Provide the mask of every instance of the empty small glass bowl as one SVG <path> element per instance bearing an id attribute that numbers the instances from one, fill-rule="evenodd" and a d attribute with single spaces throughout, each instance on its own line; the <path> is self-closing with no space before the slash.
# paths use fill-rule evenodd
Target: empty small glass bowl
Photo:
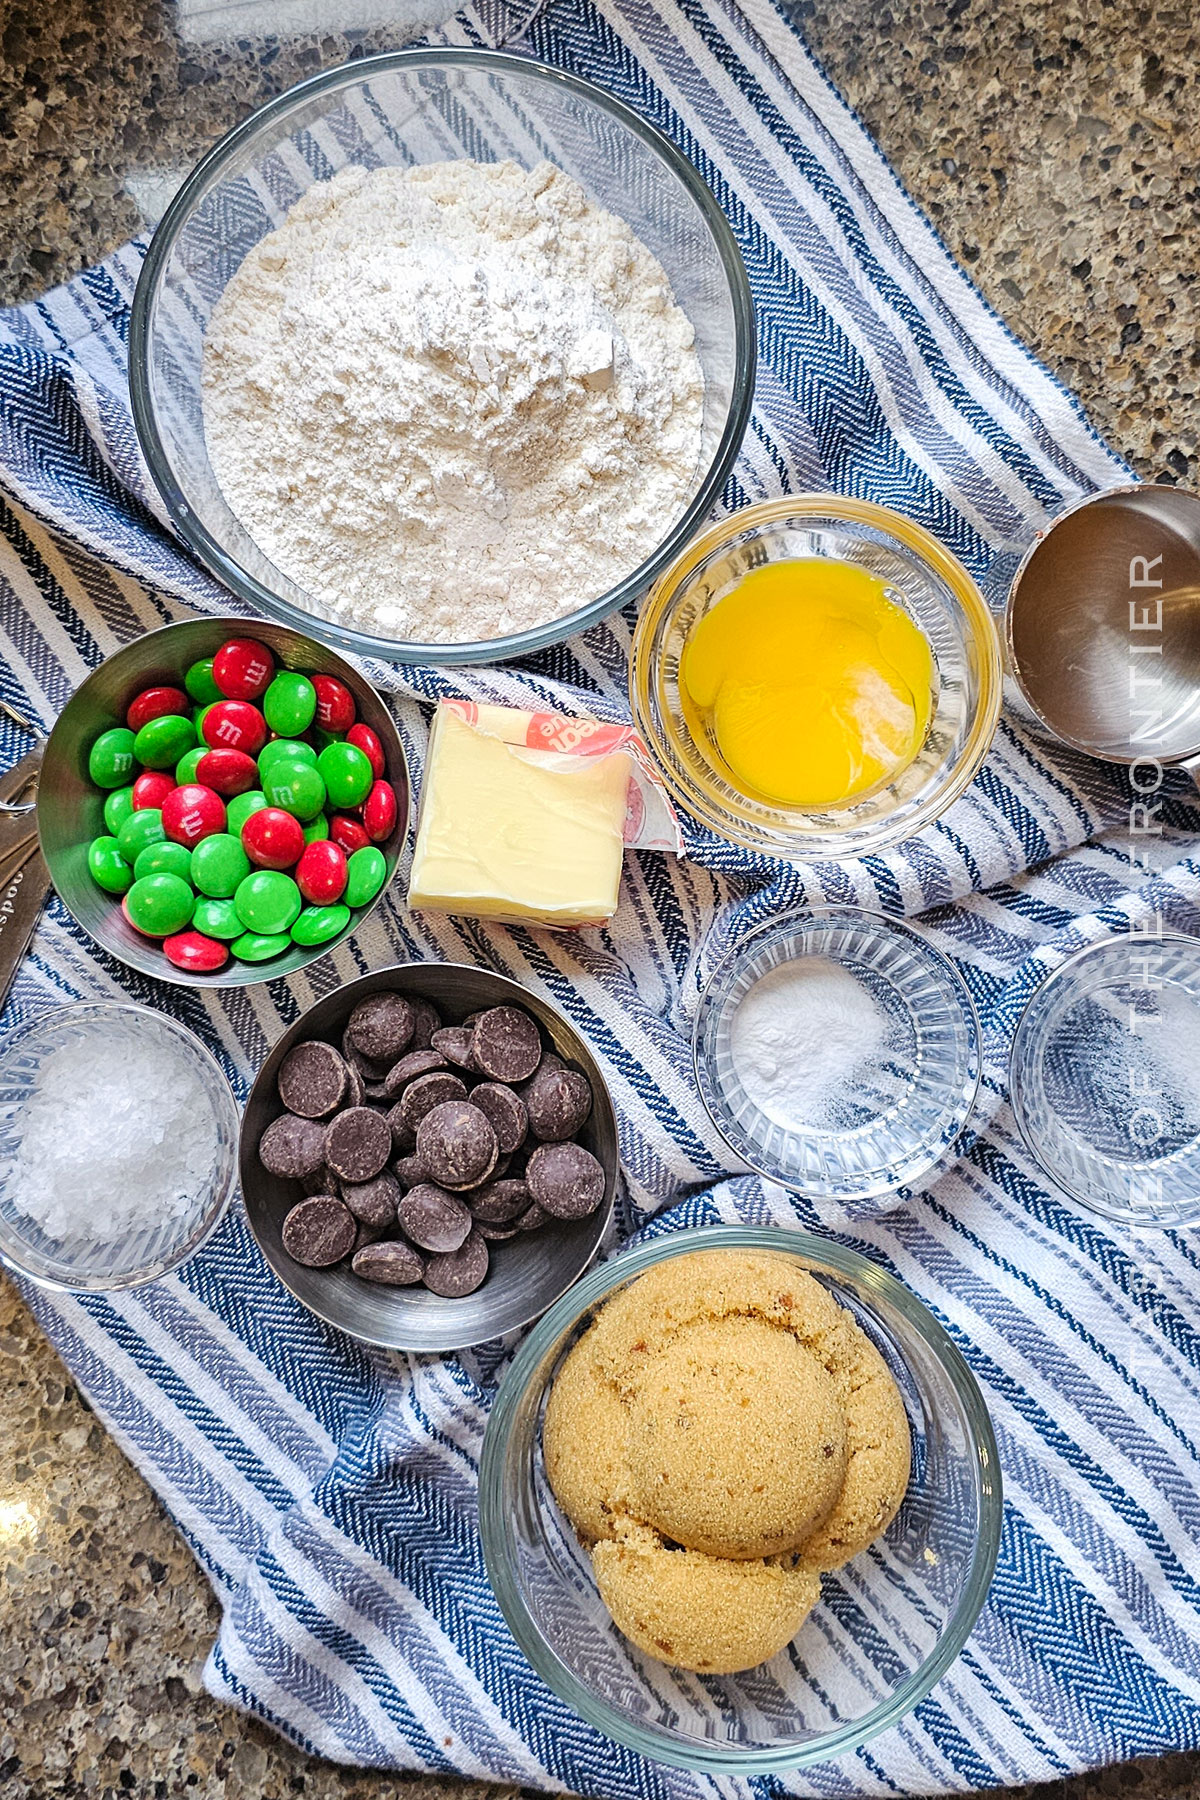
<path id="1" fill-rule="evenodd" d="M 217 1062 L 193 1034 L 172 1019 L 150 1009 L 125 1003 L 87 1002 L 46 1011 L 14 1028 L 0 1043 L 0 1261 L 16 1272 L 47 1288 L 94 1291 L 133 1287 L 162 1277 L 197 1250 L 222 1218 L 235 1185 L 239 1114 L 233 1094 Z M 161 1211 L 146 1223 L 108 1236 L 68 1230 L 59 1236 L 43 1228 L 22 1206 L 22 1191 L 30 1177 L 22 1162 L 21 1145 L 31 1106 L 54 1059 L 61 1053 L 104 1060 L 118 1070 L 134 1046 L 154 1052 L 162 1083 L 187 1084 L 196 1148 L 187 1203 L 176 1212 Z M 119 1129 L 116 1120 L 96 1118 L 94 1129 Z M 78 1175 L 79 1157 L 64 1160 L 64 1168 Z M 69 1112 L 63 1116 L 63 1137 L 73 1129 Z M 39 1151 L 46 1157 L 46 1131 L 39 1131 Z M 87 1201 L 90 1191 L 81 1178 L 79 1195 Z"/>
<path id="2" fill-rule="evenodd" d="M 739 940 L 716 968 L 702 994 L 692 1037 L 698 1087 L 712 1120 L 738 1158 L 774 1181 L 813 1198 L 863 1203 L 919 1181 L 946 1156 L 969 1120 L 981 1074 L 978 1020 L 969 993 L 954 966 L 907 925 L 864 910 L 846 907 L 792 913 L 765 922 Z M 830 1078 L 822 1093 L 820 1083 L 805 1079 L 812 1062 L 801 1069 L 796 1091 L 813 1102 L 803 1120 L 769 1094 L 748 1092 L 742 1073 L 745 1051 L 738 1041 L 748 995 L 761 1002 L 760 982 L 781 980 L 774 972 L 785 967 L 822 982 L 830 962 L 851 976 L 864 993 L 850 992 L 854 1019 L 864 1016 L 879 1034 L 868 1054 L 843 1054 L 843 1066 L 837 1069 L 838 1049 L 830 1037 L 815 1055 Z M 814 1021 L 831 1002 L 817 993 L 812 1001 Z M 783 1051 L 785 1061 L 803 1048 L 790 1043 Z"/>
<path id="3" fill-rule="evenodd" d="M 738 454 L 752 404 L 755 363 L 754 304 L 737 242 L 719 204 L 690 163 L 653 125 L 599 87 L 529 58 L 476 48 L 435 46 L 382 54 L 323 72 L 268 102 L 224 137 L 192 171 L 155 232 L 136 291 L 129 336 L 132 414 L 150 473 L 178 532 L 219 579 L 257 611 L 323 638 L 343 652 L 397 662 L 464 663 L 515 657 L 567 638 L 643 594 L 712 510 Z M 582 185 L 593 202 L 623 218 L 660 261 L 692 326 L 705 384 L 701 452 L 686 503 L 660 522 L 661 535 L 641 565 L 605 594 L 589 593 L 581 570 L 579 604 L 570 614 L 534 629 L 483 642 L 427 643 L 389 639 L 325 617 L 321 605 L 268 559 L 225 503 L 207 455 L 201 406 L 202 339 L 211 313 L 244 257 L 307 190 L 345 166 L 409 165 L 466 158 L 516 160 L 528 169 L 550 160 Z"/>
<path id="4" fill-rule="evenodd" d="M 858 858 L 913 834 L 938 817 L 968 787 L 990 745 L 999 715 L 1002 685 L 1000 644 L 994 622 L 977 587 L 961 564 L 924 529 L 885 506 L 820 492 L 761 503 L 740 510 L 696 538 L 658 580 L 641 609 L 632 649 L 630 688 L 633 717 L 674 795 L 700 822 L 736 844 L 790 860 Z M 930 724 L 919 754 L 892 781 L 840 808 L 807 810 L 748 797 L 737 788 L 714 743 L 696 741 L 685 718 L 679 687 L 680 656 L 696 623 L 750 571 L 770 562 L 823 557 L 853 562 L 884 582 L 889 596 L 925 634 L 935 661 L 935 696 Z"/>
<path id="5" fill-rule="evenodd" d="M 1010 1091 L 1014 1120 L 1032 1155 L 1053 1181 L 1075 1201 L 1109 1219 L 1126 1225 L 1171 1228 L 1200 1223 L 1200 941 L 1166 932 L 1160 937 L 1124 936 L 1085 947 L 1053 971 L 1033 993 L 1017 1025 L 1010 1058 Z"/>
<path id="6" fill-rule="evenodd" d="M 955 1660 L 976 1621 L 994 1570 L 1003 1513 L 995 1436 L 978 1385 L 949 1337 L 920 1301 L 882 1267 L 841 1244 L 774 1228 L 720 1227 L 680 1231 L 621 1254 L 584 1277 L 543 1316 L 518 1351 L 492 1408 L 482 1452 L 479 1495 L 481 1531 L 488 1575 L 511 1631 L 538 1675 L 590 1724 L 648 1758 L 735 1778 L 799 1767 L 850 1753 L 910 1713 Z M 665 1257 L 730 1249 L 776 1251 L 816 1277 L 853 1315 L 884 1356 L 903 1397 L 912 1431 L 912 1474 L 906 1498 L 887 1533 L 840 1571 L 823 1577 L 821 1601 L 792 1644 L 756 1670 L 716 1678 L 682 1673 L 646 1657 L 618 1632 L 598 1595 L 589 1558 L 558 1508 L 546 1478 L 540 1439 L 545 1403 L 562 1359 L 607 1297 Z"/>

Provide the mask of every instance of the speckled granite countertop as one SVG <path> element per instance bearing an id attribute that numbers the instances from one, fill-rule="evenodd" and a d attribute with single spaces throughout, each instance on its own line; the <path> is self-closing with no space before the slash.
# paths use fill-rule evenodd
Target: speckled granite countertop
<path id="1" fill-rule="evenodd" d="M 995 308 L 1083 400 L 1098 428 L 1151 480 L 1200 480 L 1200 287 L 1193 259 L 1200 214 L 1200 26 L 1183 0 L 1147 6 L 1083 0 L 797 0 L 812 46 Z M 316 1763 L 204 1694 L 198 1677 L 217 1619 L 209 1588 L 158 1505 L 88 1410 L 11 1287 L 0 1285 L 0 1318 L 0 1800 L 65 1800 L 68 1796 L 275 1800 L 371 1794 L 373 1800 L 500 1800 L 514 1790 L 389 1777 Z M 0 303 L 28 297 L 104 254 L 143 223 L 125 182 L 144 198 L 259 101 L 319 67 L 400 41 L 397 30 L 181 45 L 168 8 L 142 0 L 0 0 Z M 1171 1756 L 1040 1789 L 1040 1800 L 1089 1800 L 1136 1791 L 1147 1800 L 1200 1800 L 1200 1757 Z"/>

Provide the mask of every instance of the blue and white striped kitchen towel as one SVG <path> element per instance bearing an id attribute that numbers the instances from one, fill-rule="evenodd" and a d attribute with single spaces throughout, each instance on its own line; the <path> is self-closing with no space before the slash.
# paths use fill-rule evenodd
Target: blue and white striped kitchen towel
<path id="1" fill-rule="evenodd" d="M 766 1794 L 932 1793 L 1043 1779 L 1131 1756 L 1200 1744 L 1200 1241 L 1183 1233 L 1131 1241 L 1047 1191 L 1015 1136 L 1003 1086 L 1003 1044 L 1021 999 L 1064 951 L 1158 909 L 1184 930 L 1200 925 L 1195 800 L 1174 789 L 1146 866 L 1133 866 L 1124 834 L 1128 797 L 1113 774 L 1035 738 L 1007 717 L 976 785 L 937 828 L 889 853 L 849 867 L 786 868 L 690 830 L 688 861 L 634 856 L 613 926 L 572 937 L 408 918 L 393 900 L 338 954 L 291 981 L 198 996 L 138 978 L 97 952 L 53 902 L 13 996 L 9 1020 L 70 996 L 122 993 L 175 1012 L 215 1050 L 239 1091 L 296 1013 L 337 982 L 398 958 L 456 958 L 491 963 L 562 1005 L 603 1061 L 621 1117 L 630 1229 L 687 1195 L 687 1218 L 813 1220 L 810 1211 L 734 1171 L 695 1099 L 686 1049 L 690 1016 L 715 944 L 782 904 L 828 897 L 915 915 L 965 972 L 988 1028 L 989 1062 L 979 1139 L 958 1166 L 888 1217 L 821 1220 L 896 1273 L 943 1319 L 982 1383 L 999 1436 L 1007 1499 L 1003 1543 L 992 1595 L 960 1661 L 908 1721 L 845 1761 L 772 1782 L 717 1782 L 648 1766 L 584 1728 L 523 1663 L 488 1590 L 475 1526 L 475 1473 L 496 1359 L 410 1359 L 399 1368 L 340 1339 L 294 1305 L 265 1268 L 237 1210 L 191 1267 L 149 1291 L 88 1300 L 31 1295 L 38 1316 L 99 1413 L 170 1509 L 218 1592 L 225 1614 L 205 1675 L 211 1688 L 327 1757 L 636 1800 Z M 700 167 L 737 230 L 760 308 L 758 408 L 727 502 L 820 485 L 892 503 L 937 532 L 995 597 L 1032 532 L 1061 504 L 1126 474 L 1070 400 L 982 304 L 770 0 L 557 0 L 530 27 L 528 50 L 607 86 L 655 121 Z M 125 332 L 140 252 L 133 247 L 0 326 L 2 694 L 48 723 L 87 670 L 121 642 L 189 608 L 226 609 L 230 601 L 169 536 L 139 462 L 125 397 Z M 621 715 L 629 620 L 619 618 L 519 669 L 371 671 L 388 686 L 418 775 L 430 700 L 443 691 Z M 449 28 L 452 42 L 494 41 L 495 20 L 475 10 Z M 4 727 L 6 761 L 22 747 Z"/>

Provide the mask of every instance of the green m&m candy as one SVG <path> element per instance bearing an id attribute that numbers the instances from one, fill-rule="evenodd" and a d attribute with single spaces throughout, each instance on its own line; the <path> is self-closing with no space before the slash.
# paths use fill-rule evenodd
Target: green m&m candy
<path id="1" fill-rule="evenodd" d="M 200 743 L 188 750 L 178 761 L 175 771 L 175 778 L 178 785 L 195 784 L 198 780 L 197 770 L 199 762 L 208 751 L 208 744 Z"/>
<path id="2" fill-rule="evenodd" d="M 89 777 L 94 784 L 105 789 L 113 789 L 125 785 L 133 770 L 135 758 L 134 748 L 135 742 L 134 734 L 125 727 L 116 727 L 102 733 L 91 747 L 88 762 Z"/>
<path id="3" fill-rule="evenodd" d="M 126 893 L 133 880 L 133 873 L 121 854 L 116 837 L 104 835 L 93 839 L 88 848 L 87 859 L 89 872 L 95 883 L 108 893 L 119 895 Z"/>
<path id="4" fill-rule="evenodd" d="M 291 671 L 281 671 L 271 682 L 262 697 L 260 704 L 269 727 L 283 738 L 294 738 L 309 728 L 316 714 L 317 696 L 313 683 L 304 675 Z"/>
<path id="5" fill-rule="evenodd" d="M 197 891 L 208 897 L 224 899 L 232 897 L 239 885 L 251 873 L 251 865 L 238 837 L 227 833 L 215 833 L 199 842 L 191 854 L 191 881 Z"/>
<path id="6" fill-rule="evenodd" d="M 108 832 L 115 837 L 133 811 L 133 787 L 130 785 L 112 790 L 105 799 L 103 812 L 104 822 Z"/>
<path id="7" fill-rule="evenodd" d="M 306 764 L 315 769 L 317 765 L 317 751 L 307 742 L 285 738 L 278 738 L 268 742 L 259 753 L 257 760 L 260 777 L 264 777 L 277 765 L 291 761 Z"/>
<path id="8" fill-rule="evenodd" d="M 270 805 L 285 810 L 304 822 L 313 818 L 323 809 L 326 799 L 326 786 L 318 769 L 289 759 L 275 762 L 267 772 L 260 774 L 262 789 Z"/>
<path id="9" fill-rule="evenodd" d="M 184 686 L 188 694 L 197 706 L 203 707 L 220 701 L 223 697 L 213 677 L 213 658 L 205 658 L 191 665 L 184 676 Z"/>
<path id="10" fill-rule="evenodd" d="M 246 932 L 232 942 L 230 947 L 233 955 L 241 961 L 252 963 L 264 962 L 281 954 L 292 947 L 292 941 L 288 933 L 264 934 Z"/>
<path id="11" fill-rule="evenodd" d="M 302 898 L 297 883 L 289 876 L 279 871 L 257 870 L 246 877 L 238 886 L 233 901 L 247 932 L 270 935 L 287 933 L 301 910 Z"/>
<path id="12" fill-rule="evenodd" d="M 244 928 L 232 899 L 217 899 L 202 895 L 197 899 L 192 916 L 192 923 L 196 930 L 207 936 L 224 941 L 230 941 L 242 935 Z"/>
<path id="13" fill-rule="evenodd" d="M 152 874 L 168 873 L 190 882 L 191 853 L 184 845 L 164 840 L 149 844 L 139 852 L 134 864 L 134 876 L 139 879 Z"/>
<path id="14" fill-rule="evenodd" d="M 330 802 L 339 809 L 356 807 L 365 799 L 373 783 L 374 777 L 370 762 L 365 753 L 346 741 L 329 744 L 318 756 L 318 768 L 324 780 Z"/>
<path id="15" fill-rule="evenodd" d="M 247 819 L 255 813 L 266 808 L 268 804 L 265 794 L 260 790 L 250 790 L 229 800 L 226 809 L 226 820 L 229 833 L 240 838 L 242 829 Z"/>
<path id="16" fill-rule="evenodd" d="M 322 906 L 308 906 L 303 909 L 291 927 L 292 941 L 303 947 L 311 947 L 326 943 L 341 933 L 349 923 L 351 916 L 350 909 L 342 903 Z"/>
<path id="17" fill-rule="evenodd" d="M 161 808 L 144 808 L 132 813 L 118 832 L 117 839 L 121 855 L 131 865 L 135 863 L 139 854 L 148 846 L 164 841 L 165 833 L 162 822 Z"/>
<path id="18" fill-rule="evenodd" d="M 320 812 L 304 826 L 303 833 L 306 844 L 328 839 L 330 834 L 328 821 L 324 812 Z"/>
<path id="19" fill-rule="evenodd" d="M 126 895 L 124 904 L 130 923 L 145 935 L 162 938 L 178 932 L 190 921 L 194 904 L 194 896 L 190 885 L 179 876 L 161 873 L 135 880 Z"/>
<path id="20" fill-rule="evenodd" d="M 157 770 L 172 768 L 186 752 L 196 744 L 196 728 L 189 719 L 176 715 L 164 715 L 148 721 L 135 736 L 133 753 L 136 759 L 145 768 Z"/>
<path id="21" fill-rule="evenodd" d="M 355 908 L 368 904 L 380 891 L 386 879 L 386 863 L 383 853 L 373 845 L 354 851 L 347 860 L 348 879 L 342 900 L 350 907 Z"/>

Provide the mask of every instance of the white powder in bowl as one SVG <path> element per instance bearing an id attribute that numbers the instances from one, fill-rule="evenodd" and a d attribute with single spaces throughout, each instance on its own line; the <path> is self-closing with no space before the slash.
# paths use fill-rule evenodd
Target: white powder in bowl
<path id="1" fill-rule="evenodd" d="M 15 1204 L 49 1236 L 62 1240 L 109 1242 L 148 1226 L 160 1227 L 187 1214 L 211 1183 L 216 1155 L 216 1123 L 212 1109 L 182 1048 L 176 1051 L 157 1031 L 149 1041 L 137 1030 L 119 1024 L 110 1028 L 102 1046 L 90 1030 L 69 1037 L 45 1051 L 32 1093 L 5 1133 L 12 1160 L 5 1185 Z"/>
<path id="2" fill-rule="evenodd" d="M 730 1053 L 734 1070 L 750 1102 L 768 1118 L 786 1127 L 819 1127 L 835 1123 L 853 1096 L 855 1084 L 887 1047 L 891 1025 L 885 1012 L 851 969 L 829 958 L 811 956 L 780 964 L 755 983 L 740 1002 L 731 1024 Z"/>
<path id="3" fill-rule="evenodd" d="M 332 620 L 390 639 L 435 642 L 491 639 L 557 620 L 611 588 L 643 562 L 681 515 L 695 488 L 702 446 L 703 378 L 692 330 L 661 265 L 623 220 L 591 203 L 580 185 L 556 168 L 464 160 L 406 168 L 348 169 L 310 189 L 244 259 L 211 314 L 203 354 L 203 417 L 210 463 L 225 499 L 259 549 Z"/>

